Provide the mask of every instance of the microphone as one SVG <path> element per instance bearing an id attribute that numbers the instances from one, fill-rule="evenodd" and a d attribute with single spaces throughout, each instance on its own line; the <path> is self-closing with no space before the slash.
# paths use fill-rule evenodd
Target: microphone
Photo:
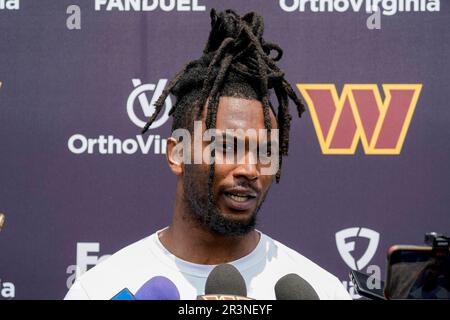
<path id="1" fill-rule="evenodd" d="M 253 300 L 247 297 L 246 298 L 247 292 L 245 281 L 237 269 L 232 264 L 222 264 L 215 267 L 208 276 L 205 286 L 205 294 L 197 297 L 197 300 Z"/>
<path id="2" fill-rule="evenodd" d="M 316 292 L 309 283 L 298 275 L 293 273 L 286 275 L 279 279 L 275 285 L 275 295 L 277 300 L 320 300 Z"/>
<path id="3" fill-rule="evenodd" d="M 138 300 L 180 300 L 180 294 L 177 288 L 173 282 L 169 279 L 163 276 L 156 276 L 147 281 L 136 293 L 134 297 Z"/>
<path id="4" fill-rule="evenodd" d="M 136 300 L 136 299 L 132 293 L 126 288 L 125 288 L 122 290 L 109 300 Z"/>

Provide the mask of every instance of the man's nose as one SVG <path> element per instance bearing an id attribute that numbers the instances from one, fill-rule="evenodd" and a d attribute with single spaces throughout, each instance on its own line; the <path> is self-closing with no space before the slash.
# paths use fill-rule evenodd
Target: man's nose
<path id="1" fill-rule="evenodd" d="M 238 162 L 237 167 L 234 171 L 234 176 L 238 178 L 239 177 L 244 177 L 249 180 L 255 180 L 259 178 L 260 174 L 260 169 L 258 164 L 256 155 L 252 152 L 247 152 L 245 157 L 246 158 Z"/>

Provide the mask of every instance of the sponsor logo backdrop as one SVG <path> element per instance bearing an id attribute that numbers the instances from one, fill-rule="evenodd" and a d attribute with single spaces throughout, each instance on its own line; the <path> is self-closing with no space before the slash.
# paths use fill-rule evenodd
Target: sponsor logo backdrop
<path id="1" fill-rule="evenodd" d="M 120 0 L 0 0 L 0 211 L 6 214 L 6 222 L 0 234 L 0 299 L 61 299 L 75 278 L 119 249 L 169 224 L 173 205 L 175 181 L 165 162 L 164 155 L 171 122 L 167 114 L 174 101 L 173 97 L 166 102 L 165 110 L 146 136 L 140 136 L 139 131 L 166 82 L 188 61 L 200 56 L 209 31 L 209 10 L 233 8 L 242 13 L 255 10 L 265 17 L 266 39 L 280 44 L 285 52 L 280 64 L 308 108 L 302 120 L 294 117 L 291 133 L 290 155 L 285 159 L 281 183 L 273 186 L 260 215 L 258 228 L 305 255 L 339 277 L 353 294 L 347 272 L 355 269 L 384 276 L 386 251 L 390 245 L 400 243 L 421 244 L 424 232 L 431 231 L 450 233 L 450 124 L 450 75 L 449 4 L 445 1 L 387 1 L 318 1 Z"/>

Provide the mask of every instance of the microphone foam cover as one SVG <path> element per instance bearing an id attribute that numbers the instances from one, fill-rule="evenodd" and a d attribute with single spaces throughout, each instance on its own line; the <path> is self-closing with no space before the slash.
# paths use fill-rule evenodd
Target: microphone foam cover
<path id="1" fill-rule="evenodd" d="M 245 281 L 240 273 L 233 265 L 229 264 L 222 264 L 215 267 L 211 272 L 208 277 L 206 281 L 205 288 L 205 295 L 212 294 L 225 294 L 241 296 L 247 296 L 247 291 Z"/>
<path id="2" fill-rule="evenodd" d="M 284 276 L 278 280 L 275 286 L 275 295 L 277 300 L 320 300 L 316 292 L 309 283 L 298 275 L 293 273 Z"/>
<path id="3" fill-rule="evenodd" d="M 178 290 L 174 283 L 169 279 L 163 276 L 156 276 L 147 281 L 136 293 L 134 297 L 138 300 L 180 300 L 180 295 Z"/>

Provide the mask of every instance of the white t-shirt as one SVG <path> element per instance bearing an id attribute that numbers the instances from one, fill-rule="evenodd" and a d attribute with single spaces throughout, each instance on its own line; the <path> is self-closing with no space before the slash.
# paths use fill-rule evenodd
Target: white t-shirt
<path id="1" fill-rule="evenodd" d="M 207 277 L 215 265 L 205 265 L 188 262 L 178 258 L 169 252 L 161 243 L 158 236 L 159 231 L 150 236 L 128 246 L 119 251 L 79 277 L 66 295 L 65 300 L 83 300 L 87 299 L 102 300 L 108 300 L 125 288 L 129 289 L 134 295 L 144 283 L 155 276 L 163 276 L 168 278 L 176 285 L 182 300 L 195 300 L 197 296 L 203 294 Z M 350 299 L 349 295 L 338 279 L 300 254 L 266 235 L 261 233 L 260 242 L 253 251 L 247 255 L 230 263 L 237 268 L 245 280 L 247 288 L 247 296 L 259 300 L 267 299 L 271 301 L 275 299 L 274 285 L 283 276 L 290 273 L 295 273 L 307 281 L 314 288 L 320 299 Z"/>

